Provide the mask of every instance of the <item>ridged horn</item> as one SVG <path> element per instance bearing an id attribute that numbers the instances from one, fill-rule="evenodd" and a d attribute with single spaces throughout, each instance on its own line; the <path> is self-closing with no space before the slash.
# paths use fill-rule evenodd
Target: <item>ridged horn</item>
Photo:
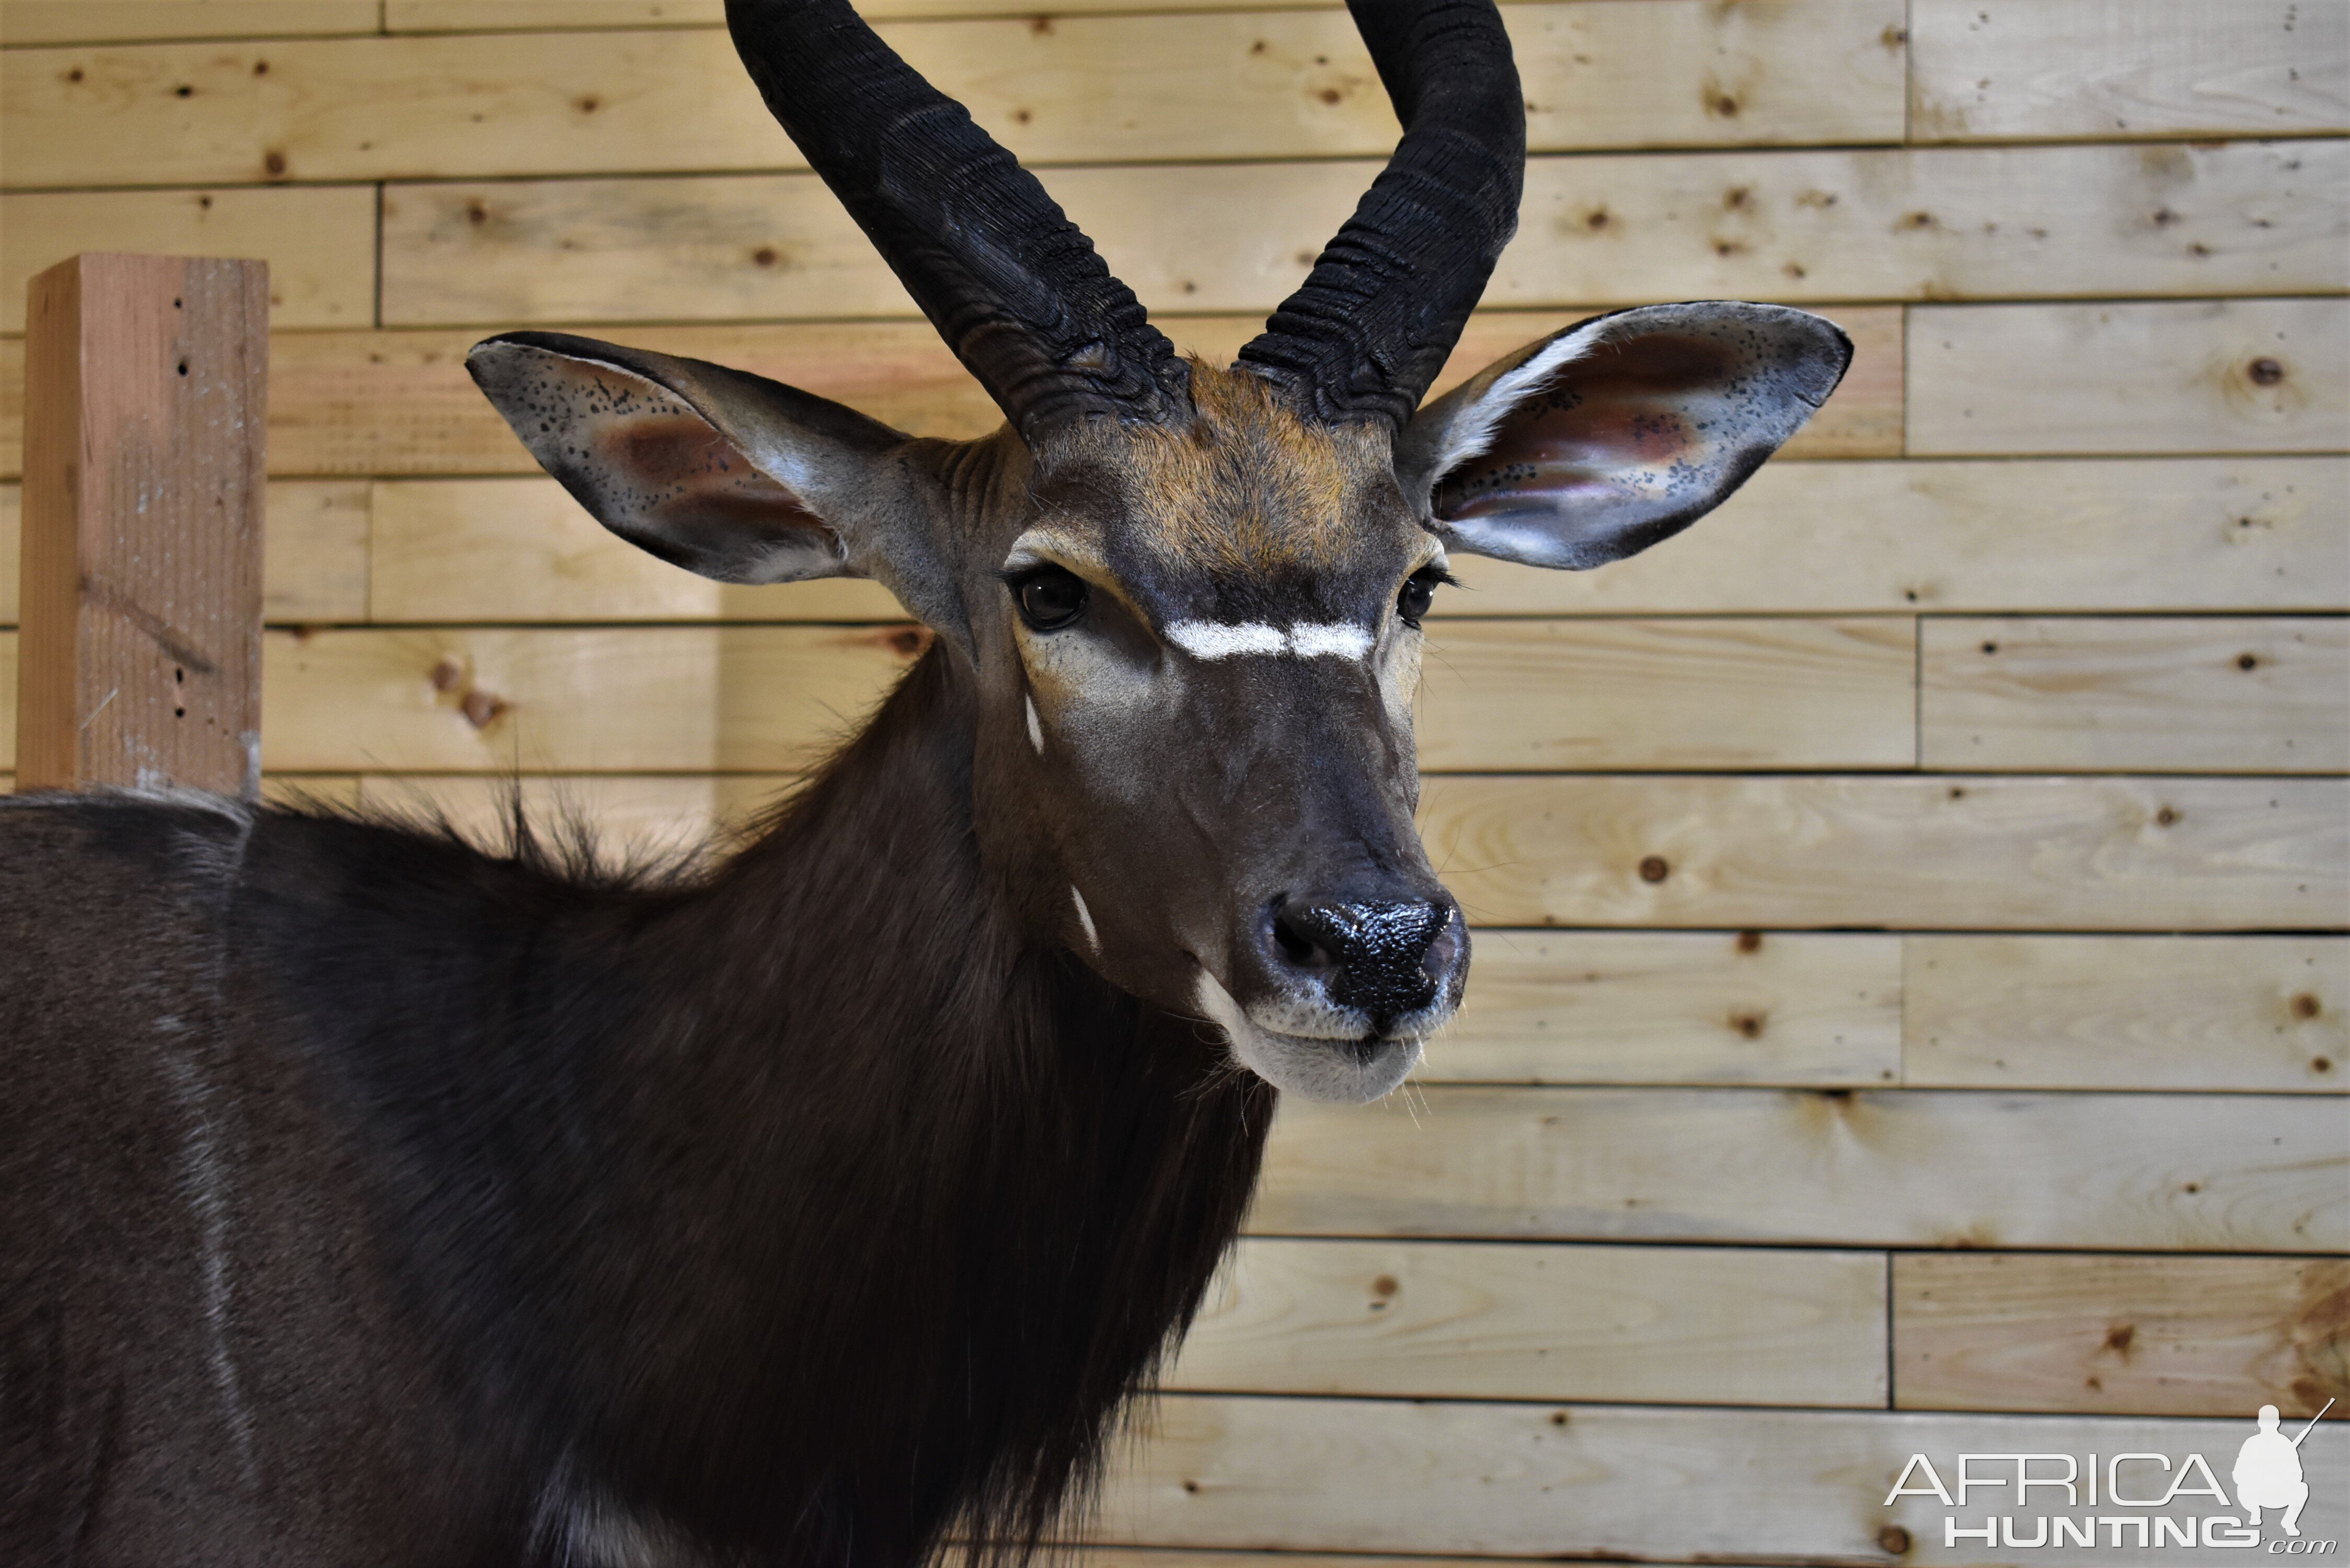
<path id="1" fill-rule="evenodd" d="M 1507 35 L 1492 0 L 1349 0 L 1349 7 L 1404 130 L 1389 162 L 1297 290 L 1270 317 L 1266 331 L 1241 351 L 1239 365 L 1274 383 L 1299 413 L 1328 423 L 1379 420 L 1400 431 L 1447 359 L 1515 227 L 1525 156 L 1524 105 Z"/>
<path id="2" fill-rule="evenodd" d="M 1092 418 L 1182 423 L 1191 418 L 1188 366 L 1039 182 L 972 119 L 962 106 L 936 90 L 869 29 L 846 0 L 727 0 L 726 14 L 733 43 L 771 111 L 878 249 L 950 347 L 1026 439 L 1063 423 Z"/>

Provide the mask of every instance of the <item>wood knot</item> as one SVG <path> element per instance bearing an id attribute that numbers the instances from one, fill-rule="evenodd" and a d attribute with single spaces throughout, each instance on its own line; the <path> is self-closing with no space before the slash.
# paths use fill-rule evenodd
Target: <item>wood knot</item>
<path id="1" fill-rule="evenodd" d="M 1340 91 L 1335 88 L 1326 88 L 1322 89 L 1315 95 L 1319 101 L 1327 106 L 1335 106 L 1341 101 L 1343 96 Z"/>
<path id="2" fill-rule="evenodd" d="M 1887 1524 L 1877 1531 L 1876 1538 L 1877 1545 L 1887 1553 L 1897 1556 L 1907 1554 L 1912 1546 L 1912 1539 L 1906 1528 L 1898 1524 Z"/>
<path id="3" fill-rule="evenodd" d="M 271 176 L 282 176 L 286 173 L 288 166 L 286 155 L 282 151 L 271 150 L 265 154 L 264 162 L 265 171 Z"/>
<path id="4" fill-rule="evenodd" d="M 1762 934 L 1758 930 L 1750 930 L 1740 931 L 1735 940 L 1736 950 L 1742 953 L 1751 953 L 1760 950 L 1763 942 Z"/>
<path id="5" fill-rule="evenodd" d="M 2158 826 L 2166 827 L 2175 825 L 2180 815 L 2174 807 L 2166 805 L 2160 807 L 2155 815 L 2154 821 Z"/>
<path id="6" fill-rule="evenodd" d="M 1651 855 L 1643 858 L 1638 864 L 1638 872 L 1642 880 L 1652 884 L 1663 882 L 1669 874 L 1669 865 L 1662 857 Z"/>
<path id="7" fill-rule="evenodd" d="M 1564 1410 L 1557 1410 L 1553 1412 L 1549 1418 L 1550 1424 L 1555 1427 L 1565 1428 L 1570 1424 L 1570 1417 L 1568 1412 Z"/>
<path id="8" fill-rule="evenodd" d="M 1611 214 L 1605 207 L 1593 210 L 1586 217 L 1585 222 L 1586 227 L 1594 232 L 1602 231 L 1608 227 L 1612 220 Z"/>
<path id="9" fill-rule="evenodd" d="M 85 78 L 85 73 L 82 67 L 75 67 L 66 73 L 65 79 L 69 83 L 80 84 Z"/>
<path id="10" fill-rule="evenodd" d="M 751 258 L 756 265 L 764 268 L 775 266 L 779 259 L 778 252 L 772 246 L 762 246 L 754 251 Z"/>
<path id="11" fill-rule="evenodd" d="M 192 85 L 182 84 L 173 88 L 173 96 L 183 99 L 192 97 L 194 90 Z"/>
<path id="12" fill-rule="evenodd" d="M 1742 1012 L 1732 1015 L 1730 1022 L 1732 1028 L 1744 1038 L 1751 1040 L 1758 1038 L 1763 1033 L 1764 1020 L 1759 1013 Z"/>
<path id="13" fill-rule="evenodd" d="M 931 639 L 931 635 L 926 628 L 916 627 L 904 627 L 890 630 L 886 634 L 885 641 L 891 651 L 901 658 L 911 659 L 917 657 L 926 649 Z"/>
<path id="14" fill-rule="evenodd" d="M 2264 357 L 2251 361 L 2247 368 L 2247 375 L 2254 384 L 2264 387 L 2276 385 L 2284 379 L 2284 369 L 2275 358 Z"/>
<path id="15" fill-rule="evenodd" d="M 430 671 L 429 679 L 435 691 L 448 692 L 463 683 L 464 677 L 463 665 L 453 656 L 443 656 Z"/>
<path id="16" fill-rule="evenodd" d="M 1375 1295 L 1384 1298 L 1394 1296 L 1399 1289 L 1399 1282 L 1391 1275 L 1383 1273 L 1376 1277 L 1372 1282 L 1371 1289 Z"/>
<path id="17" fill-rule="evenodd" d="M 1189 1494 L 1198 1494 L 1201 1490 L 1199 1481 L 1186 1477 L 1181 1482 L 1182 1489 Z"/>
<path id="18" fill-rule="evenodd" d="M 2260 661 L 2257 656 L 2250 651 L 2239 655 L 2236 662 L 2239 669 L 2245 671 L 2251 671 L 2258 668 Z"/>
<path id="19" fill-rule="evenodd" d="M 2323 1055 L 2312 1057 L 2309 1064 L 2312 1071 L 2318 1074 L 2326 1074 L 2332 1070 L 2333 1064 L 2330 1058 Z"/>
<path id="20" fill-rule="evenodd" d="M 2126 1357 L 2133 1345 L 2135 1337 L 2135 1324 L 2122 1324 L 2109 1329 L 2104 1339 L 2104 1349 Z"/>
<path id="21" fill-rule="evenodd" d="M 593 95 L 588 95 L 577 99 L 575 106 L 582 114 L 592 114 L 600 109 L 600 99 Z"/>
<path id="22" fill-rule="evenodd" d="M 485 729 L 509 710 L 510 705 L 492 693 L 478 690 L 468 691 L 459 705 L 463 717 L 477 730 Z"/>
<path id="23" fill-rule="evenodd" d="M 2311 992 L 2296 993 L 2291 1000 L 2290 1006 L 2293 1016 L 2296 1019 L 2304 1021 L 2316 1018 L 2322 1011 L 2322 1005 L 2317 996 Z"/>
<path id="24" fill-rule="evenodd" d="M 1995 655 L 1998 651 L 1999 644 L 1994 640 L 1986 640 L 1981 644 L 1981 651 L 1985 655 Z"/>

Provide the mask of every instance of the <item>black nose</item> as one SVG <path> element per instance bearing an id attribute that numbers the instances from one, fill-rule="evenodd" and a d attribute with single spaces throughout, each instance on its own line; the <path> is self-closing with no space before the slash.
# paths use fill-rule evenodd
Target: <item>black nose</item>
<path id="1" fill-rule="evenodd" d="M 1431 1005 L 1461 961 L 1463 944 L 1454 909 L 1448 903 L 1308 901 L 1284 900 L 1273 910 L 1269 935 L 1282 967 L 1319 976 L 1334 1003 L 1367 1012 L 1376 1033 L 1384 1034 L 1394 1020 Z"/>

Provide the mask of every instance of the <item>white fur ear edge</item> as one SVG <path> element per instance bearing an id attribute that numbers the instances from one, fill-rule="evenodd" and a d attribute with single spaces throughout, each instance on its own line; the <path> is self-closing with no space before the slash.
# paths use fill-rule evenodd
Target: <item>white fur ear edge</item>
<path id="1" fill-rule="evenodd" d="M 1540 344 L 1523 361 L 1496 378 L 1482 392 L 1472 396 L 1446 425 L 1428 472 L 1428 483 L 1431 488 L 1454 469 L 1489 450 L 1507 416 L 1560 368 L 1589 356 L 1604 338 L 1613 317 L 1603 317 Z"/>

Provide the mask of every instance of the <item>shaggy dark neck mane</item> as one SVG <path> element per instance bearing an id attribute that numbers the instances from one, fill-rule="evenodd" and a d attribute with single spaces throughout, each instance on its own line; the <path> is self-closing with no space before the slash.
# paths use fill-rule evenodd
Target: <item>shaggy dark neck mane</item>
<path id="1" fill-rule="evenodd" d="M 794 1561 L 892 1563 L 920 1557 L 947 1527 L 1018 1543 L 1047 1526 L 1068 1482 L 1092 1475 L 1107 1420 L 1191 1315 L 1253 1188 L 1274 1097 L 1195 1023 L 1152 1011 L 1022 933 L 978 854 L 971 821 L 972 711 L 962 678 L 934 649 L 860 736 L 736 858 L 687 889 L 582 888 L 546 871 L 372 826 L 317 820 L 255 834 L 242 902 L 338 1085 L 385 1149 L 397 1273 L 480 1413 L 527 1410 L 523 1426 L 491 1436 L 544 1490 L 510 1502 L 546 1551 L 576 1520 L 612 1508 Z"/>

